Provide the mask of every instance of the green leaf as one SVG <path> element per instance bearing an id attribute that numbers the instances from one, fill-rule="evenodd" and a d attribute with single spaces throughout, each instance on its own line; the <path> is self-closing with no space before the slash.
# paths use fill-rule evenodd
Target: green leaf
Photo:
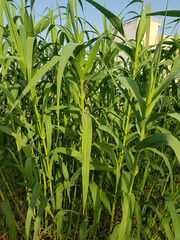
<path id="1" fill-rule="evenodd" d="M 12 59 L 16 60 L 20 62 L 24 62 L 24 59 L 20 57 L 14 56 L 0 56 L 0 59 Z"/>
<path id="2" fill-rule="evenodd" d="M 34 132 L 34 127 L 30 124 L 28 123 L 24 115 L 19 106 L 20 105 L 16 105 L 16 108 L 23 120 L 23 124 L 24 122 L 26 129 L 27 127 L 28 132 L 28 136 L 31 136 L 30 139 L 32 136 L 30 129 L 30 128 L 33 129 Z M 11 102 L 12 103 L 16 102 L 15 101 L 13 96 L 9 90 L 4 87 L 4 86 L 0 84 L 0 91 L 1 89 L 6 96 Z"/>
<path id="3" fill-rule="evenodd" d="M 68 0 L 68 7 L 71 19 L 71 23 L 73 27 L 74 32 L 76 36 L 76 41 L 77 39 L 77 34 L 78 36 L 77 28 L 75 27 L 77 27 L 75 23 L 74 8 L 73 4 L 73 0 Z"/>
<path id="4" fill-rule="evenodd" d="M 115 44 L 119 50 L 123 50 L 131 59 L 133 63 L 134 60 L 134 54 L 131 48 L 121 43 L 117 42 L 115 42 Z"/>
<path id="5" fill-rule="evenodd" d="M 30 150 L 24 141 L 19 134 L 18 134 L 14 132 L 13 131 L 10 127 L 5 126 L 1 126 L 0 124 L 0 130 L 9 135 L 15 138 L 20 145 L 20 146 L 23 150 L 26 155 L 26 157 L 31 157 L 32 155 Z"/>
<path id="6" fill-rule="evenodd" d="M 83 194 L 83 210 L 85 210 L 87 198 L 89 183 L 90 162 L 91 158 L 91 153 L 92 135 L 92 123 L 91 116 L 87 113 L 86 113 L 82 115 L 82 176 Z"/>
<path id="7" fill-rule="evenodd" d="M 6 16 L 8 22 L 8 26 L 11 34 L 11 36 L 15 45 L 15 49 L 16 48 L 18 52 L 20 57 L 23 57 L 23 53 L 22 48 L 20 41 L 20 38 L 19 38 L 16 25 L 15 25 L 11 15 L 10 7 L 8 2 L 4 0 L 1 0 L 3 5 L 3 6 Z"/>
<path id="8" fill-rule="evenodd" d="M 51 150 L 52 142 L 52 135 L 53 133 L 52 128 L 51 115 L 45 115 L 45 121 L 46 133 L 47 145 L 47 149 L 48 155 Z"/>
<path id="9" fill-rule="evenodd" d="M 120 81 L 126 89 L 130 90 L 134 98 L 138 101 L 141 114 L 143 116 L 145 112 L 145 102 L 142 97 L 139 90 L 137 83 L 132 78 L 128 77 L 118 76 L 116 79 Z"/>
<path id="10" fill-rule="evenodd" d="M 180 15 L 180 11 L 178 10 L 168 10 L 167 12 L 165 11 L 159 11 L 147 14 L 150 16 L 165 16 L 166 15 L 168 17 L 178 17 L 178 19 Z"/>
<path id="11" fill-rule="evenodd" d="M 149 150 L 150 150 L 162 157 L 169 171 L 171 184 L 171 191 L 173 194 L 173 187 L 174 189 L 173 184 L 174 186 L 173 179 L 173 175 L 171 165 L 166 155 L 163 153 L 157 150 L 158 149 L 149 148 Z"/>
<path id="12" fill-rule="evenodd" d="M 50 24 L 50 22 L 49 13 L 47 14 L 40 19 L 37 23 L 35 27 L 34 33 L 35 32 L 37 34 L 38 34 L 44 31 Z M 58 16 L 58 14 L 54 16 L 52 16 L 53 20 L 55 20 Z"/>
<path id="13" fill-rule="evenodd" d="M 99 46 L 102 40 L 103 36 L 99 37 L 97 41 L 95 43 L 93 47 L 90 51 L 90 53 L 88 57 L 88 59 L 86 65 L 84 69 L 84 74 L 86 74 L 91 68 L 94 63 L 96 56 L 97 58 L 97 53 L 99 49 Z"/>
<path id="14" fill-rule="evenodd" d="M 55 149 L 51 151 L 51 155 L 52 154 L 62 153 L 67 155 L 73 157 L 79 161 L 82 162 L 82 153 L 78 152 L 79 151 L 72 149 L 74 148 L 62 147 L 59 147 L 55 148 Z"/>
<path id="15" fill-rule="evenodd" d="M 88 229 L 88 221 L 83 220 L 81 224 L 80 223 L 79 235 L 78 240 L 86 240 L 88 238 L 88 234 L 90 229 Z"/>
<path id="16" fill-rule="evenodd" d="M 178 139 L 172 135 L 163 133 L 165 134 L 155 134 L 148 137 L 142 140 L 135 148 L 138 150 L 140 150 L 148 148 L 155 147 L 155 148 L 160 146 L 169 145 L 174 151 L 179 162 L 180 164 L 180 150 L 179 152 L 180 147 L 180 143 Z"/>
<path id="17" fill-rule="evenodd" d="M 145 6 L 143 5 L 140 19 L 136 33 L 136 45 L 138 46 L 141 42 L 147 29 L 149 22 L 149 17 L 145 16 L 151 11 L 151 6 L 152 5 L 148 4 Z"/>
<path id="18" fill-rule="evenodd" d="M 113 164 L 116 171 L 115 170 L 116 177 L 116 181 L 118 182 L 120 177 L 120 173 L 118 163 L 116 156 L 114 152 L 108 145 L 109 144 L 103 143 L 99 142 L 101 143 L 93 143 L 93 146 L 95 146 L 99 148 L 108 153 Z"/>
<path id="19" fill-rule="evenodd" d="M 33 185 L 36 183 L 36 180 L 33 175 L 34 175 L 36 176 L 34 163 L 32 158 L 28 158 L 26 159 L 25 168 L 25 177 L 29 180 L 27 181 Z"/>
<path id="20" fill-rule="evenodd" d="M 169 85 L 172 80 L 179 74 L 180 74 L 180 55 L 175 58 L 174 64 L 170 72 L 169 76 L 166 77 L 168 78 L 163 79 L 155 90 L 154 93 L 153 98 L 152 96 L 152 101 L 156 100 L 160 95 Z"/>
<path id="21" fill-rule="evenodd" d="M 26 62 L 27 68 L 28 80 L 30 81 L 32 77 L 32 71 L 33 55 L 33 50 L 35 38 L 33 37 L 28 37 L 27 40 L 26 52 L 28 53 L 26 53 L 27 57 Z"/>
<path id="22" fill-rule="evenodd" d="M 90 188 L 92 196 L 93 202 L 94 208 L 93 206 L 94 212 L 94 217 L 93 230 L 95 234 L 97 227 L 98 229 L 99 220 L 100 222 L 101 208 L 100 192 L 98 185 L 97 187 L 97 185 L 93 180 L 90 184 Z"/>
<path id="23" fill-rule="evenodd" d="M 111 207 L 110 202 L 105 191 L 103 191 L 102 190 L 101 195 L 100 197 L 103 204 L 110 214 L 111 216 Z"/>
<path id="24" fill-rule="evenodd" d="M 6 222 L 9 229 L 9 239 L 12 240 L 16 239 L 16 232 L 15 219 L 13 213 L 12 213 L 10 204 L 8 200 L 7 199 L 4 203 L 3 201 L 1 206 L 4 214 L 5 214 L 6 218 Z"/>
<path id="25" fill-rule="evenodd" d="M 69 60 L 70 56 L 73 56 L 73 52 L 78 45 L 79 44 L 73 43 L 67 43 L 65 47 L 63 49 L 61 53 L 60 61 L 59 64 L 58 68 L 57 83 L 57 111 L 58 127 L 59 125 L 59 113 L 60 97 L 61 89 L 63 73 L 68 60 Z"/>
<path id="26" fill-rule="evenodd" d="M 39 80 L 43 77 L 46 72 L 50 69 L 60 60 L 58 56 L 55 56 L 50 60 L 51 61 L 42 66 L 38 72 L 34 75 L 28 84 L 22 92 L 18 98 L 14 103 L 12 106 L 11 110 L 10 112 L 14 111 L 13 110 L 26 95 L 33 87 L 38 81 Z"/>
<path id="27" fill-rule="evenodd" d="M 135 198 L 134 195 L 128 195 L 127 193 L 123 193 L 122 206 L 123 216 L 122 220 L 120 224 L 116 225 L 115 229 L 113 231 L 112 235 L 110 236 L 110 240 L 128 239 L 130 239 L 130 233 L 132 221 L 132 216 L 134 209 L 135 202 Z"/>
<path id="28" fill-rule="evenodd" d="M 44 211 L 48 201 L 48 198 L 44 196 L 43 196 L 40 202 L 39 208 L 36 219 L 34 227 L 34 233 L 33 240 L 37 240 L 38 239 L 38 235 L 40 228 L 40 223 L 43 216 Z"/>
<path id="29" fill-rule="evenodd" d="M 118 137 L 111 128 L 103 125 L 99 126 L 100 129 L 109 133 L 114 138 L 117 145 L 117 146 L 125 152 L 126 160 L 129 171 L 132 171 L 133 170 L 133 166 L 134 158 L 132 154 L 130 152 L 126 147 L 124 147 L 122 143 Z"/>
<path id="30" fill-rule="evenodd" d="M 167 115 L 173 118 L 174 118 L 180 122 L 180 114 L 178 113 L 170 113 Z"/>
<path id="31" fill-rule="evenodd" d="M 99 4 L 92 0 L 85 0 L 88 2 L 98 9 L 100 12 L 104 14 L 115 28 L 120 32 L 123 37 L 124 35 L 124 33 L 122 21 L 116 16 L 111 12 L 110 11 L 103 7 Z"/>
<path id="32" fill-rule="evenodd" d="M 126 8 L 133 4 L 133 3 L 137 3 L 138 2 L 143 3 L 143 0 L 132 0 L 126 7 Z"/>
<path id="33" fill-rule="evenodd" d="M 114 167 L 111 166 L 105 163 L 103 164 L 97 162 L 93 162 L 91 163 L 90 164 L 90 170 L 103 172 L 103 171 L 107 172 L 105 171 L 109 172 L 113 172 L 114 174 Z"/>
<path id="34" fill-rule="evenodd" d="M 134 210 L 134 214 L 136 218 L 137 224 L 136 223 L 137 228 L 137 232 L 136 239 L 142 239 L 140 237 L 142 222 L 142 216 L 140 207 L 138 202 L 136 201 L 135 200 Z"/>
<path id="35" fill-rule="evenodd" d="M 40 184 L 37 182 L 34 187 L 32 193 L 31 200 L 27 213 L 26 221 L 25 226 L 25 232 L 26 240 L 29 240 L 29 236 L 30 228 L 31 220 L 33 216 L 33 212 L 37 201 L 42 188 L 42 184 Z"/>
<path id="36" fill-rule="evenodd" d="M 52 85 L 53 84 L 49 82 L 45 85 L 44 92 L 43 100 L 42 109 L 42 113 L 43 113 L 47 110 L 48 106 L 49 95 L 51 90 Z"/>
<path id="37" fill-rule="evenodd" d="M 176 212 L 178 211 L 176 210 L 175 206 L 172 201 L 166 201 L 166 204 L 168 208 L 172 218 L 174 231 L 175 235 L 175 239 L 179 240 L 180 238 L 180 214 Z"/>
<path id="38" fill-rule="evenodd" d="M 3 5 L 1 0 L 0 2 L 0 55 L 4 54 L 3 53 L 3 39 L 4 29 L 2 28 L 3 24 Z"/>
<path id="39" fill-rule="evenodd" d="M 121 186 L 121 191 L 128 193 L 130 185 L 131 175 L 132 174 L 128 171 L 126 171 L 122 170 L 121 175 L 121 182 L 120 180 Z"/>
<path id="40" fill-rule="evenodd" d="M 163 218 L 162 220 L 162 224 L 165 230 L 166 234 L 168 238 L 168 240 L 174 240 L 174 238 L 172 232 L 170 228 L 170 224 L 168 219 L 167 218 Z"/>

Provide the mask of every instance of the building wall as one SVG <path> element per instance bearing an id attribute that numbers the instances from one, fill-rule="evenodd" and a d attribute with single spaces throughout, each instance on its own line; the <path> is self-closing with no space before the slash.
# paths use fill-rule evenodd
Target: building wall
<path id="1" fill-rule="evenodd" d="M 144 37 L 143 42 L 145 46 L 149 45 L 153 45 L 157 43 L 158 31 L 159 26 L 161 26 L 161 20 L 157 18 L 151 17 L 150 18 L 149 25 L 146 32 Z M 124 24 L 123 26 L 126 37 L 128 40 L 133 39 L 135 40 L 136 38 L 136 33 L 139 21 L 139 19 L 135 19 L 137 20 L 134 20 Z M 121 42 L 120 38 L 116 37 L 114 41 Z M 120 33 L 118 33 L 118 36 L 121 37 Z"/>
<path id="2" fill-rule="evenodd" d="M 134 20 L 130 22 L 124 24 L 123 26 L 126 38 L 129 40 L 132 39 L 136 39 L 136 31 L 138 26 L 139 20 L 140 19 L 135 19 L 137 20 Z"/>
<path id="3" fill-rule="evenodd" d="M 152 45 L 157 44 L 158 30 L 158 29 L 161 25 L 161 20 L 153 17 L 151 17 L 149 23 L 149 25 L 145 34 L 144 39 L 144 46 Z"/>

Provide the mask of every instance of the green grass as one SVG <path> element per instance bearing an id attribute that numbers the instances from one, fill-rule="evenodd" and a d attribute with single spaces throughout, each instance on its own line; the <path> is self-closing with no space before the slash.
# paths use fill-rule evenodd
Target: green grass
<path id="1" fill-rule="evenodd" d="M 180 146 L 180 80 L 180 58 L 179 54 L 180 42 L 176 32 L 171 39 L 164 39 L 156 46 L 143 47 L 142 42 L 151 15 L 164 15 L 163 36 L 166 25 L 166 16 L 176 17 L 177 22 L 180 11 L 168 11 L 151 13 L 149 4 L 145 6 L 143 1 L 141 14 L 135 40 L 128 40 L 125 35 L 121 18 L 117 17 L 108 10 L 91 0 L 85 0 L 103 14 L 104 33 L 100 34 L 98 30 L 84 19 L 78 17 L 78 3 L 84 9 L 81 0 L 68 0 L 67 5 L 62 8 L 57 1 L 57 13 L 49 9 L 47 14 L 35 24 L 34 1 L 22 1 L 18 8 L 9 1 L 0 0 L 0 197 L 0 235 L 12 239 L 80 239 L 109 239 L 114 240 L 127 239 L 180 239 L 179 225 L 180 221 L 180 180 L 179 176 L 180 162 L 179 150 Z M 114 41 L 119 31 L 123 37 L 121 44 Z M 120 56 L 120 50 L 126 54 L 127 60 Z M 132 1 L 129 5 L 140 1 Z M 62 23 L 65 14 L 66 20 Z"/>

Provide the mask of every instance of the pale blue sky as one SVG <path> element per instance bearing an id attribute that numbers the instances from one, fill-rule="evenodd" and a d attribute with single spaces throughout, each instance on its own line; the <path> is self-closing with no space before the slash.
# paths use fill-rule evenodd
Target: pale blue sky
<path id="1" fill-rule="evenodd" d="M 102 16 L 100 12 L 84 0 L 82 0 L 84 7 L 84 9 L 86 14 L 86 18 L 91 24 L 95 25 L 97 29 L 101 32 L 103 32 Z M 96 0 L 96 2 L 102 5 L 104 5 L 104 1 L 105 1 L 105 4 L 106 8 L 113 12 L 116 16 L 117 15 L 125 8 L 127 4 L 131 2 L 131 0 L 101 0 Z M 36 15 L 41 15 L 46 7 L 55 8 L 56 6 L 55 0 L 36 0 L 35 3 L 35 9 Z M 151 10 L 152 12 L 159 11 L 164 11 L 166 8 L 166 0 L 145 0 L 145 3 L 151 3 Z M 134 11 L 140 13 L 141 11 L 141 5 L 140 3 L 136 3 L 132 5 L 120 16 L 124 16 L 126 15 L 125 19 L 127 19 L 133 16 L 132 14 L 127 14 L 127 12 L 132 11 Z M 169 10 L 180 10 L 180 0 L 169 0 L 168 9 Z M 67 0 L 58 0 L 59 5 L 65 5 L 67 4 Z M 167 29 L 165 30 L 165 34 L 168 35 L 172 34 L 170 29 L 167 27 L 170 25 L 166 25 Z M 167 23 L 174 19 L 172 18 L 167 18 Z M 79 7 L 79 13 L 77 14 L 81 15 L 81 11 Z M 180 34 L 180 26 L 178 30 L 179 36 Z M 160 33 L 161 32 L 161 28 L 160 27 L 159 32 Z"/>

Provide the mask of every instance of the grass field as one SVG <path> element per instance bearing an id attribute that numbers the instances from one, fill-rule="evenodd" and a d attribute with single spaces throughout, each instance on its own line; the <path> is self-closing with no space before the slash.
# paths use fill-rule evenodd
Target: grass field
<path id="1" fill-rule="evenodd" d="M 84 19 L 78 16 L 78 5 L 83 8 L 81 0 L 68 0 L 66 6 L 59 6 L 60 2 L 56 1 L 57 7 L 56 11 L 48 9 L 45 16 L 35 23 L 34 1 L 21 1 L 20 7 L 11 1 L 0 0 L 0 239 L 27 239 L 79 240 L 102 239 L 118 240 L 141 239 L 180 239 L 180 112 L 180 55 L 179 57 L 180 41 L 176 30 L 173 37 L 162 39 L 157 46 L 143 46 L 142 41 L 148 26 L 150 16 L 154 16 L 158 13 L 151 13 L 150 4 L 145 5 L 144 1 L 131 1 L 131 5 L 137 2 L 142 2 L 142 9 L 135 39 L 130 41 L 125 37 L 121 16 L 117 17 L 112 13 L 92 0 L 85 0 L 95 7 L 103 16 L 104 33 L 100 34 L 98 30 Z M 166 26 L 166 16 L 175 17 L 174 24 L 179 22 L 180 11 L 166 11 L 160 13 L 164 18 L 162 37 Z M 122 37 L 122 43 L 117 43 L 114 39 L 119 32 Z M 124 60 L 122 52 L 127 56 Z"/>

